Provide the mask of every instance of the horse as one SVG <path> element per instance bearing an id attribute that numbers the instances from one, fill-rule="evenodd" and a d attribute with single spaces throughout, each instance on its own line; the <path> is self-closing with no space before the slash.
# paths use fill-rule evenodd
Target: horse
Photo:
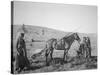
<path id="1" fill-rule="evenodd" d="M 76 40 L 77 40 L 79 44 L 81 40 L 78 34 L 77 33 L 73 33 L 69 35 L 64 37 L 59 40 L 58 40 L 54 38 L 49 39 L 46 43 L 46 49 L 45 47 L 46 51 L 45 53 L 46 59 L 46 64 L 48 64 L 47 59 L 47 58 L 50 53 L 51 61 L 53 59 L 52 55 L 55 48 L 55 50 L 64 50 L 63 61 L 67 60 L 66 59 L 66 57 L 71 46 L 75 39 Z"/>

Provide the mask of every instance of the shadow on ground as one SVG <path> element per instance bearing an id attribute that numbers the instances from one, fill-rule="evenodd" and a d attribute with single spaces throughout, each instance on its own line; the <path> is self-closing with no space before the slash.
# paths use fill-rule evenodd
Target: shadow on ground
<path id="1" fill-rule="evenodd" d="M 68 56 L 67 61 L 63 62 L 63 59 L 61 58 L 53 58 L 53 61 L 49 61 L 49 65 L 47 67 L 45 60 L 40 60 L 42 61 L 38 60 L 37 60 L 33 62 L 32 62 L 30 67 L 21 73 L 34 73 L 47 72 L 62 71 L 66 71 L 79 70 L 94 69 L 98 68 L 97 67 L 97 56 L 93 56 L 88 60 L 84 58 L 73 57 L 69 57 Z"/>

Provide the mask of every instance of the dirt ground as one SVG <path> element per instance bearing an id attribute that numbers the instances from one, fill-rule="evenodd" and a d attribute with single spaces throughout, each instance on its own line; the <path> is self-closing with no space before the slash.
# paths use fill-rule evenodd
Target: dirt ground
<path id="1" fill-rule="evenodd" d="M 38 73 L 47 72 L 51 72 L 66 71 L 70 71 L 79 70 L 83 70 L 96 69 L 97 67 L 97 57 L 96 56 L 92 56 L 89 60 L 87 60 L 84 58 L 70 57 L 67 58 L 67 61 L 63 62 L 62 58 L 54 58 L 53 61 L 50 61 L 49 59 L 49 64 L 47 67 L 45 60 L 45 58 L 43 57 L 39 57 L 36 59 L 32 59 L 35 61 L 31 61 L 31 67 L 30 68 L 25 70 L 19 73 L 23 73 L 21 74 L 26 73 Z"/>

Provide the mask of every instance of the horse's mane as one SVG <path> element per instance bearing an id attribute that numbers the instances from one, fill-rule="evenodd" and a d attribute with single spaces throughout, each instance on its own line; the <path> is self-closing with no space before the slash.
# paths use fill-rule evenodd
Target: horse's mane
<path id="1" fill-rule="evenodd" d="M 74 33 L 71 33 L 63 37 L 63 39 L 66 39 L 72 36 Z"/>
<path id="2" fill-rule="evenodd" d="M 52 39 L 47 40 L 47 42 L 51 40 L 58 40 L 55 38 L 50 38 Z"/>

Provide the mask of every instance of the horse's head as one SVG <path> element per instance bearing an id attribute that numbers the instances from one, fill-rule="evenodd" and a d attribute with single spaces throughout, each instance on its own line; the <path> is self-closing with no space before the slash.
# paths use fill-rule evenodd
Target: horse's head
<path id="1" fill-rule="evenodd" d="M 80 43 L 81 40 L 77 33 L 74 33 L 75 40 L 76 40 Z"/>

